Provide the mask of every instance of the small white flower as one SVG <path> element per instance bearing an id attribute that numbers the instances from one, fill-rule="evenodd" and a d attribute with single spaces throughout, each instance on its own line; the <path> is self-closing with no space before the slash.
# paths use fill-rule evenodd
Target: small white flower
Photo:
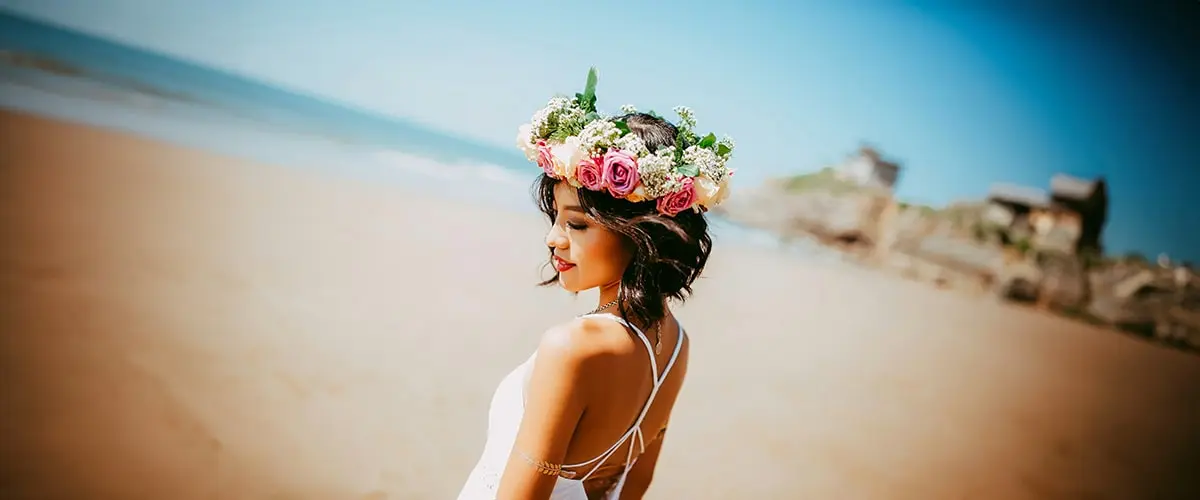
<path id="1" fill-rule="evenodd" d="M 649 152 L 643 141 L 637 136 L 631 133 L 620 137 L 613 144 L 622 150 L 627 151 L 640 158 L 648 156 Z"/>
<path id="2" fill-rule="evenodd" d="M 719 204 L 731 194 L 729 187 L 734 170 L 726 166 L 736 144 L 727 134 L 710 147 L 690 146 L 681 155 L 681 162 L 676 163 L 674 147 L 667 147 L 651 153 L 643 141 L 635 134 L 623 135 L 607 115 L 594 115 L 592 121 L 586 121 L 587 114 L 572 98 L 554 97 L 533 115 L 529 123 L 519 127 L 516 143 L 530 161 L 538 161 L 538 140 L 570 135 L 562 144 L 551 144 L 554 174 L 575 186 L 581 185 L 576 177 L 577 167 L 585 158 L 603 153 L 609 148 L 617 148 L 637 156 L 640 183 L 627 199 L 638 201 L 658 198 L 681 189 L 687 176 L 675 170 L 681 165 L 693 165 L 699 173 L 691 178 L 696 191 L 696 207 L 710 207 Z M 678 106 L 673 109 L 679 116 L 678 129 L 691 135 L 696 123 L 695 113 L 688 106 Z M 634 105 L 624 105 L 619 108 L 623 114 L 638 113 Z M 723 154 L 716 153 L 718 149 L 727 151 Z"/>
<path id="3" fill-rule="evenodd" d="M 582 126 L 582 122 L 585 115 L 583 110 L 573 103 L 562 108 L 557 111 L 557 121 L 560 125 L 575 124 Z"/>
<path id="4" fill-rule="evenodd" d="M 661 149 L 655 153 L 639 159 L 639 176 L 644 186 L 648 198 L 657 198 L 673 191 L 676 187 L 677 180 L 673 178 L 674 156 L 674 149 L 669 147 Z"/>
<path id="5" fill-rule="evenodd" d="M 548 102 L 547 108 L 555 111 L 566 108 L 571 105 L 571 100 L 565 97 L 560 96 L 551 98 Z"/>
<path id="6" fill-rule="evenodd" d="M 697 146 L 691 146 L 683 153 L 683 163 L 696 166 L 702 174 L 716 182 L 720 181 L 724 175 L 725 168 L 722 160 L 715 152 L 710 149 Z"/>
<path id="7" fill-rule="evenodd" d="M 668 174 L 667 182 L 664 184 L 664 188 L 669 192 L 676 192 L 681 190 L 684 185 L 684 180 L 688 177 L 684 175 L 673 171 Z"/>
<path id="8" fill-rule="evenodd" d="M 564 97 L 555 97 L 550 99 L 546 106 L 535 113 L 531 120 L 531 125 L 534 135 L 539 138 L 545 138 L 563 125 L 581 119 L 584 114 L 573 101 Z"/>
<path id="9" fill-rule="evenodd" d="M 688 106 L 678 106 L 674 108 L 674 112 L 680 117 L 680 127 L 686 129 L 691 129 L 695 127 L 696 123 L 694 112 Z"/>
<path id="10" fill-rule="evenodd" d="M 710 201 L 711 204 L 706 206 L 710 207 L 718 205 L 728 198 L 731 192 L 731 187 L 732 171 L 730 170 L 718 184 L 718 189 L 716 194 Z"/>
<path id="11" fill-rule="evenodd" d="M 532 134 L 536 137 L 543 138 L 549 134 L 548 125 L 549 117 L 553 110 L 548 106 L 536 111 L 530 120 Z"/>
<path id="12" fill-rule="evenodd" d="M 621 132 L 614 123 L 604 120 L 596 120 L 587 124 L 583 129 L 580 135 L 581 148 L 589 153 L 594 154 L 613 145 L 616 140 L 620 137 Z"/>
<path id="13" fill-rule="evenodd" d="M 725 145 L 731 152 L 735 147 L 735 143 L 733 138 L 727 135 L 725 135 L 716 143 L 720 145 Z"/>

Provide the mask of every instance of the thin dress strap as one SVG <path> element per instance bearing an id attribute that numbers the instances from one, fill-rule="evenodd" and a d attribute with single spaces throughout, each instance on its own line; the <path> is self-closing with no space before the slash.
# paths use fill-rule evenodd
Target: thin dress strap
<path id="1" fill-rule="evenodd" d="M 624 319 L 614 315 L 605 313 L 584 315 L 580 317 L 602 317 L 616 321 L 635 331 L 646 348 L 649 355 L 653 376 L 654 383 L 649 396 L 633 425 L 608 449 L 595 458 L 578 464 L 563 465 L 567 468 L 581 467 L 595 463 L 594 467 L 580 480 L 585 481 L 595 472 L 616 452 L 619 447 L 632 437 L 636 438 L 643 453 L 645 449 L 645 441 L 641 429 L 641 425 L 651 406 L 658 391 L 665 380 L 678 357 L 684 338 L 684 332 L 681 324 L 679 328 L 679 334 L 674 351 L 661 375 L 659 373 L 653 348 L 648 339 L 642 331 Z M 633 460 L 633 447 L 631 442 L 626 462 L 627 467 Z"/>

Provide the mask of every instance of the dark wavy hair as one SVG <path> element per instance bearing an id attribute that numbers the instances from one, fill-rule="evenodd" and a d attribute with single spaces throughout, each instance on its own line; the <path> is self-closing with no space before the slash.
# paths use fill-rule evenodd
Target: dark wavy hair
<path id="1" fill-rule="evenodd" d="M 693 282 L 699 277 L 710 255 L 712 242 L 705 216 L 689 209 L 670 217 L 658 213 L 655 201 L 634 202 L 616 198 L 607 193 L 577 188 L 580 205 L 587 214 L 603 227 L 619 235 L 632 257 L 622 276 L 618 293 L 620 317 L 646 327 L 664 319 L 667 299 L 683 301 L 691 294 Z M 676 127 L 664 119 L 644 113 L 633 113 L 619 117 L 652 151 L 675 144 Z M 543 174 L 534 183 L 533 194 L 541 210 L 553 224 L 556 217 L 554 189 L 562 181 Z M 557 271 L 554 276 L 539 284 L 544 287 L 555 284 L 559 277 Z"/>

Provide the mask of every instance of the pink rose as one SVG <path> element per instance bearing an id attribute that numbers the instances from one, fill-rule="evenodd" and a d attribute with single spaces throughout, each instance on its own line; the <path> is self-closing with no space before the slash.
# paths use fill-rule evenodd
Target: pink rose
<path id="1" fill-rule="evenodd" d="M 536 142 L 537 158 L 537 163 L 543 170 L 547 176 L 556 177 L 554 157 L 552 150 L 545 140 L 540 140 Z"/>
<path id="2" fill-rule="evenodd" d="M 602 166 L 602 182 L 613 196 L 622 198 L 633 192 L 639 181 L 639 177 L 636 157 L 629 153 L 613 148 L 604 155 Z"/>
<path id="3" fill-rule="evenodd" d="M 585 157 L 579 164 L 575 174 L 577 179 L 583 187 L 593 191 L 598 191 L 604 188 L 605 184 L 602 172 L 603 157 Z"/>
<path id="4" fill-rule="evenodd" d="M 691 207 L 695 201 L 696 195 L 693 178 L 686 177 L 682 179 L 680 188 L 657 199 L 657 210 L 667 216 L 673 216 Z"/>

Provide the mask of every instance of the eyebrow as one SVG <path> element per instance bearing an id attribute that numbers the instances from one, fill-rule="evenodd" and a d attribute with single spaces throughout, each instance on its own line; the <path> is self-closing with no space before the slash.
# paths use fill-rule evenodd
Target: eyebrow
<path id="1" fill-rule="evenodd" d="M 581 206 L 573 205 L 569 205 L 571 206 L 567 206 L 563 207 L 563 210 L 569 211 L 573 211 L 586 214 L 586 212 Z"/>

